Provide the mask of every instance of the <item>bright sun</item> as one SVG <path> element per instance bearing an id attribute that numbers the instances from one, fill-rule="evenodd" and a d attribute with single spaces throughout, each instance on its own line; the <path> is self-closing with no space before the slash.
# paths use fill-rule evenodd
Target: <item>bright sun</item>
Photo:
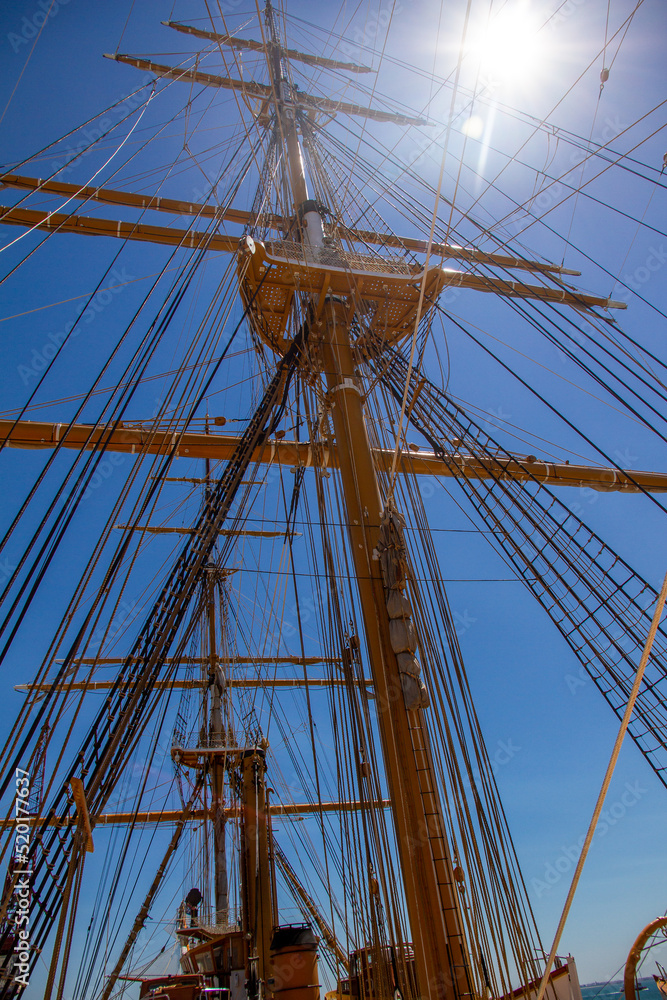
<path id="1" fill-rule="evenodd" d="M 527 83 L 543 57 L 543 49 L 538 24 L 525 3 L 513 3 L 509 0 L 501 10 L 472 32 L 467 52 L 479 70 L 481 83 L 495 85 L 505 83 Z"/>

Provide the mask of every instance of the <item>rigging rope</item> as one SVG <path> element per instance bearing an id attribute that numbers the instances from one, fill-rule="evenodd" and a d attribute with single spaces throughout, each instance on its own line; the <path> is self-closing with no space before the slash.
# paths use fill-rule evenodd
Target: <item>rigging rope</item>
<path id="1" fill-rule="evenodd" d="M 633 654 L 644 645 L 648 629 L 646 605 L 654 601 L 656 592 L 544 485 L 536 480 L 532 492 L 504 477 L 504 464 L 511 457 L 444 393 L 424 379 L 424 386 L 411 412 L 411 421 L 453 471 L 461 457 L 474 456 L 487 472 L 487 481 L 458 476 L 456 480 L 463 492 L 474 501 L 475 510 L 494 534 L 490 536 L 545 609 L 617 716 L 621 717 L 634 671 Z M 631 736 L 663 784 L 667 784 L 667 718 L 664 691 L 667 686 L 667 636 L 661 631 L 648 678 L 639 697 L 637 715 L 629 727 Z M 395 350 L 388 380 L 393 397 L 400 400 L 407 359 Z M 530 477 L 530 464 L 522 465 Z"/>
<path id="2" fill-rule="evenodd" d="M 536 999 L 543 1000 L 546 990 L 550 973 L 586 858 L 595 832 L 623 742 L 639 693 L 641 685 L 667 597 L 667 576 L 666 574 L 656 605 L 650 629 L 624 713 L 595 807 L 577 863 L 547 961 Z"/>

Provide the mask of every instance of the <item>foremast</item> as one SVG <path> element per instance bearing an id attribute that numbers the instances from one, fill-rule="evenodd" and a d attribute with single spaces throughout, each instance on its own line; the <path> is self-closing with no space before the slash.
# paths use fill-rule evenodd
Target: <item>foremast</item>
<path id="1" fill-rule="evenodd" d="M 266 985 L 271 975 L 271 942 L 278 919 L 274 874 L 270 865 L 271 835 L 266 783 L 266 751 L 269 743 L 258 735 L 245 746 L 237 744 L 226 710 L 230 698 L 217 639 L 217 593 L 224 573 L 211 557 L 204 570 L 202 630 L 208 642 L 208 675 L 206 681 L 209 699 L 205 712 L 207 718 L 200 745 L 191 750 L 177 746 L 171 752 L 177 765 L 192 767 L 206 778 L 210 796 L 210 814 L 213 830 L 213 907 L 216 925 L 210 930 L 219 935 L 238 933 L 237 925 L 230 924 L 228 869 L 226 842 L 226 778 L 232 786 L 240 818 L 240 929 L 249 944 L 249 963 L 248 996 L 257 996 Z M 198 931 L 198 912 L 196 903 L 191 910 L 192 928 L 182 927 L 181 934 L 186 939 L 188 931 Z M 210 464 L 206 461 L 205 500 L 210 500 Z M 220 620 L 220 630 L 224 634 L 224 620 Z"/>
<path id="2" fill-rule="evenodd" d="M 254 945 L 254 953 L 250 957 L 256 983 L 268 984 L 272 970 L 270 949 L 274 930 L 278 922 L 274 907 L 275 889 L 270 862 L 270 836 L 267 807 L 266 768 L 266 743 L 262 740 L 257 746 L 248 748 L 240 753 L 240 793 L 241 807 L 242 925 Z"/>
<path id="3" fill-rule="evenodd" d="M 355 308 L 330 293 L 312 303 L 316 318 L 310 337 L 312 347 L 321 349 L 328 399 L 332 413 L 350 543 L 373 678 L 382 749 L 390 792 L 420 995 L 431 998 L 464 998 L 472 995 L 470 969 L 454 877 L 423 708 L 426 697 L 406 698 L 406 683 L 392 644 L 390 615 L 387 607 L 388 589 L 396 589 L 400 601 L 406 578 L 395 577 L 394 588 L 388 587 L 378 555 L 390 521 L 400 525 L 400 520 L 384 507 L 365 422 L 364 406 L 352 348 L 350 327 Z M 271 2 L 266 0 L 265 15 L 268 32 L 268 61 L 279 129 L 287 151 L 294 214 L 299 223 L 301 239 L 315 254 L 325 243 L 320 207 L 309 196 L 297 124 L 297 108 L 281 57 L 280 44 Z"/>
<path id="4" fill-rule="evenodd" d="M 226 848 L 226 837 L 224 805 L 225 772 L 224 761 L 215 755 L 211 761 L 210 778 L 214 849 L 214 893 L 216 924 L 226 926 L 229 919 L 229 893 Z M 216 589 L 216 565 L 211 559 L 206 567 L 205 580 L 206 617 L 208 628 L 209 659 L 208 684 L 211 700 L 209 732 L 209 740 L 212 745 L 220 747 L 224 745 L 228 732 L 223 721 L 223 705 L 225 681 L 221 663 L 217 654 L 215 593 Z M 210 461 L 206 459 L 206 476 L 205 499 L 208 506 L 210 498 L 211 469 Z"/>

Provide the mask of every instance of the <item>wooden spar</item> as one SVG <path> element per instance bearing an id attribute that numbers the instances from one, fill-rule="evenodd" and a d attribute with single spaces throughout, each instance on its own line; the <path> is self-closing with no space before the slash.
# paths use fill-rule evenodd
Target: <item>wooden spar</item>
<path id="1" fill-rule="evenodd" d="M 82 833 L 82 841 L 86 851 L 92 853 L 94 849 L 90 819 L 82 780 L 76 777 L 71 777 L 70 784 L 75 804 L 76 804 L 78 820 Z"/>
<path id="2" fill-rule="evenodd" d="M 196 37 L 217 42 L 235 48 L 262 52 L 266 54 L 268 50 L 266 44 L 250 39 L 245 39 L 229 35 L 199 29 L 177 22 L 163 20 L 162 24 L 183 33 L 192 35 Z M 281 47 L 281 55 L 289 59 L 298 61 L 324 68 L 340 69 L 353 72 L 362 73 L 372 72 L 371 67 L 331 59 L 324 57 L 302 53 L 295 50 Z"/>
<path id="3" fill-rule="evenodd" d="M 15 225 L 36 230 L 56 231 L 62 234 L 72 233 L 141 241 L 193 250 L 204 249 L 214 251 L 237 252 L 239 241 L 237 237 L 192 230 L 175 230 L 171 228 L 70 214 L 48 212 L 0 206 L 0 223 Z M 441 274 L 443 287 L 462 288 L 505 296 L 584 308 L 596 306 L 605 309 L 626 309 L 626 303 L 601 296 L 571 290 L 561 285 L 551 286 L 530 285 L 523 282 L 449 269 L 433 269 Z"/>
<path id="4" fill-rule="evenodd" d="M 289 227 L 289 220 L 270 213 L 258 215 L 251 212 L 231 208 L 225 209 L 211 204 L 190 202 L 177 199 L 147 195 L 143 195 L 112 189 L 81 185 L 51 179 L 47 180 L 20 175 L 6 174 L 0 177 L 0 187 L 9 187 L 40 192 L 76 200 L 95 201 L 105 204 L 138 208 L 142 210 L 160 211 L 174 215 L 187 215 L 199 218 L 210 218 L 242 225 L 256 225 L 265 226 L 280 231 Z"/>
<path id="5" fill-rule="evenodd" d="M 217 924 L 226 925 L 229 917 L 229 896 L 226 851 L 226 819 L 224 813 L 224 795 L 225 761 L 216 755 L 206 771 L 210 787 L 214 848 L 214 893 Z M 222 711 L 226 679 L 217 652 L 216 613 L 216 564 L 208 564 L 205 571 L 206 617 L 208 628 L 209 661 L 208 665 L 207 688 L 210 694 L 209 732 L 212 743 L 218 746 L 223 744 L 227 726 L 223 719 Z M 209 495 L 209 487 L 207 483 L 207 499 Z"/>
<path id="6" fill-rule="evenodd" d="M 321 813 L 346 812 L 367 809 L 385 809 L 390 807 L 390 801 L 385 799 L 374 802 L 348 801 L 337 802 L 272 804 L 268 808 L 268 813 L 273 817 L 316 815 Z M 92 826 L 135 824 L 157 824 L 178 822 L 183 816 L 183 810 L 164 810 L 160 811 L 143 811 L 101 814 L 92 818 Z M 36 826 L 45 825 L 64 828 L 71 825 L 73 821 L 71 817 L 55 816 L 41 817 L 26 817 L 24 822 Z M 210 809 L 191 810 L 188 819 L 193 820 L 212 819 L 212 813 Z M 238 806 L 224 808 L 225 819 L 237 818 L 240 813 Z M 15 819 L 0 820 L 0 831 L 15 827 Z"/>
<path id="7" fill-rule="evenodd" d="M 273 912 L 274 894 L 272 884 L 269 854 L 268 806 L 265 776 L 266 770 L 266 750 L 264 740 L 261 745 L 242 751 L 240 764 L 241 876 L 242 929 L 249 935 L 251 942 L 251 955 L 257 955 L 257 975 L 260 981 L 267 982 L 271 974 L 270 945 L 274 926 L 278 924 L 278 914 Z"/>
<path id="8" fill-rule="evenodd" d="M 267 811 L 271 816 L 306 815 L 337 812 L 348 812 L 366 809 L 389 808 L 391 804 L 388 798 L 374 802 L 348 801 L 326 801 L 319 803 L 294 803 L 272 804 L 267 807 Z M 95 824 L 116 822 L 115 816 L 133 816 L 133 813 L 121 814 L 103 814 L 95 819 Z M 236 805 L 225 809 L 225 815 L 227 819 L 239 816 L 239 809 Z M 136 813 L 138 817 L 153 817 L 153 819 L 139 819 L 140 822 L 152 822 L 157 813 Z M 173 815 L 177 818 L 181 813 L 176 810 Z M 163 814 L 168 816 L 172 815 L 168 812 Z"/>
<path id="9" fill-rule="evenodd" d="M 112 189 L 78 185 L 57 180 L 45 180 L 21 175 L 7 174 L 0 177 L 0 186 L 36 191 L 68 198 L 163 212 L 175 215 L 188 215 L 200 218 L 211 218 L 247 226 L 262 226 L 286 233 L 291 225 L 292 219 L 270 213 L 257 215 L 251 212 L 230 208 L 224 209 L 212 204 L 190 202 L 162 197 L 141 195 Z M 431 254 L 448 259 L 459 259 L 472 263 L 545 273 L 578 276 L 580 272 L 549 263 L 525 259 L 503 254 L 479 250 L 475 248 L 435 242 L 431 246 Z M 340 227 L 339 234 L 352 241 L 425 253 L 428 249 L 428 242 L 424 240 L 345 227 Z M 173 236 L 184 235 L 186 231 L 172 230 Z"/>
<path id="10" fill-rule="evenodd" d="M 579 276 L 581 272 L 549 263 L 519 258 L 510 255 L 478 250 L 473 247 L 464 247 L 456 245 L 433 242 L 430 246 L 431 256 L 463 260 L 468 262 L 505 268 L 574 276 Z M 429 244 L 426 240 L 370 231 L 340 227 L 339 234 L 353 240 L 370 244 L 402 249 L 423 253 L 429 252 Z"/>
<path id="11" fill-rule="evenodd" d="M 180 527 L 171 527 L 147 525 L 143 526 L 139 525 L 117 524 L 114 528 L 153 534 L 170 534 L 189 535 L 197 533 L 197 529 Z M 279 538 L 285 538 L 285 531 L 268 531 L 249 529 L 219 529 L 218 535 L 225 537 L 234 537 Z M 300 537 L 300 533 L 290 532 L 290 537 Z"/>
<path id="12" fill-rule="evenodd" d="M 339 678 L 302 678 L 249 678 L 233 679 L 228 686 L 232 689 L 322 687 L 345 686 L 347 682 Z M 89 692 L 109 690 L 115 686 L 115 681 L 93 681 L 89 682 L 65 682 L 58 687 L 63 694 L 75 691 L 84 691 Z M 208 685 L 208 681 L 204 679 L 176 680 L 170 681 L 156 681 L 153 686 L 153 690 L 178 690 L 199 689 Z M 21 693 L 47 693 L 56 687 L 48 682 L 39 684 L 20 684 L 14 686 L 14 690 Z M 368 687 L 372 686 L 372 679 L 355 679 L 354 683 Z"/>
<path id="13" fill-rule="evenodd" d="M 311 657 L 297 656 L 258 656 L 236 655 L 234 656 L 216 656 L 214 661 L 223 664 L 246 665 L 295 665 L 304 666 L 324 664 L 342 664 L 341 658 L 316 656 Z M 93 665 L 97 666 L 120 665 L 126 663 L 140 663 L 145 662 L 144 658 L 136 657 L 125 658 L 111 657 L 82 657 L 71 660 L 72 665 Z M 210 663 L 210 657 L 194 657 L 182 656 L 176 659 L 168 657 L 163 661 L 165 665 L 176 663 L 180 665 L 195 664 L 206 664 Z M 59 664 L 65 662 L 63 659 L 54 659 L 54 663 Z"/>
<path id="14" fill-rule="evenodd" d="M 254 82 L 247 82 L 200 71 L 168 66 L 124 54 L 105 54 L 105 58 L 112 59 L 152 73 L 159 77 L 216 88 L 241 91 L 248 98 L 272 101 L 274 97 L 274 88 Z M 299 90 L 295 95 L 295 100 L 298 105 L 317 111 L 349 114 L 383 122 L 392 122 L 396 124 L 430 126 L 431 124 L 424 118 L 383 111 L 312 95 Z"/>
<path id="15" fill-rule="evenodd" d="M 320 334 L 325 374 L 331 406 L 352 559 L 356 574 L 368 654 L 375 686 L 377 718 L 391 801 L 420 994 L 432 1000 L 470 997 L 469 966 L 451 860 L 422 709 L 408 712 L 404 705 L 398 663 L 391 645 L 389 619 L 379 561 L 373 557 L 379 541 L 382 502 L 365 424 L 363 405 L 351 349 L 347 306 L 338 300 L 326 301 Z"/>
<path id="16" fill-rule="evenodd" d="M 667 492 L 667 473 L 615 469 L 544 461 L 531 456 L 480 460 L 454 451 L 444 460 L 431 451 L 400 452 L 398 472 L 441 477 L 463 477 L 471 479 L 509 479 L 522 482 L 537 482 L 555 486 L 585 487 L 605 492 Z M 174 432 L 121 426 L 112 431 L 90 425 L 27 421 L 0 420 L 0 442 L 11 448 L 52 448 L 57 445 L 77 450 L 90 449 L 102 443 L 108 451 L 127 453 L 167 454 L 174 446 Z M 315 449 L 310 443 L 282 440 L 269 442 L 253 454 L 252 461 L 291 466 L 338 468 L 338 456 L 325 445 Z M 231 458 L 239 439 L 233 436 L 184 431 L 177 436 L 176 457 L 224 460 Z M 375 465 L 383 471 L 390 471 L 393 454 L 391 450 L 374 448 L 372 452 Z"/>
<path id="17" fill-rule="evenodd" d="M 208 249 L 233 253 L 238 249 L 238 238 L 191 230 L 175 230 L 163 227 L 67 214 L 51 213 L 29 210 L 7 208 L 0 205 L 0 223 L 11 224 L 34 229 L 83 234 L 140 241 L 175 246 L 190 250 Z"/>

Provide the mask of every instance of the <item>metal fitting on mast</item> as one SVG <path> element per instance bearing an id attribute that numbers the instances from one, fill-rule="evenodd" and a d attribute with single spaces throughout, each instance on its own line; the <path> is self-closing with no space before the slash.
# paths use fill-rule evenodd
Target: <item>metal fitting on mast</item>
<path id="1" fill-rule="evenodd" d="M 319 248 L 325 245 L 325 235 L 323 223 L 323 207 L 314 199 L 308 199 L 302 202 L 298 209 L 298 213 L 303 240 L 309 244 L 312 248 Z"/>

